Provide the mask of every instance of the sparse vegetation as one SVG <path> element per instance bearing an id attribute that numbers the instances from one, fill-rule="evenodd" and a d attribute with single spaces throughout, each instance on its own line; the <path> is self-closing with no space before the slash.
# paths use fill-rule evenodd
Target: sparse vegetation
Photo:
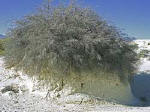
<path id="1" fill-rule="evenodd" d="M 3 43 L 1 39 L 0 42 L 0 56 L 2 54 L 4 50 L 3 45 Z"/>
<path id="2" fill-rule="evenodd" d="M 6 61 L 7 65 L 11 67 L 13 66 L 23 69 L 31 74 L 39 76 L 42 79 L 48 80 L 52 76 L 56 77 L 56 75 L 61 76 L 69 75 L 71 71 L 79 74 L 82 72 L 89 72 L 94 74 L 94 71 L 98 71 L 99 75 L 101 71 L 110 72 L 116 72 L 116 75 L 122 79 L 129 77 L 129 75 L 133 74 L 136 69 L 135 66 L 138 59 L 135 51 L 135 45 L 131 45 L 130 43 L 123 39 L 124 35 L 116 28 L 110 25 L 104 20 L 95 13 L 91 9 L 83 8 L 73 5 L 67 6 L 60 6 L 52 8 L 46 6 L 41 8 L 37 13 L 27 16 L 21 20 L 17 21 L 15 28 L 12 28 L 8 35 L 11 38 L 6 47 Z"/>
<path id="3" fill-rule="evenodd" d="M 141 50 L 139 54 L 140 59 L 141 58 L 145 58 L 150 56 L 150 51 L 148 50 L 144 50 L 146 49 L 142 50 Z"/>
<path id="4" fill-rule="evenodd" d="M 0 39 L 0 55 L 4 55 L 5 51 L 5 45 L 8 40 L 8 38 L 4 38 L 6 39 Z"/>

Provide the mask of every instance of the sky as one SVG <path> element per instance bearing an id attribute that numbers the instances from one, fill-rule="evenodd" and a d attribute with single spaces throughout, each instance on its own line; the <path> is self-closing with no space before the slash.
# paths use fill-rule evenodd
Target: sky
<path id="1" fill-rule="evenodd" d="M 90 7 L 106 20 L 111 24 L 121 29 L 121 31 L 129 35 L 129 36 L 141 39 L 150 39 L 150 0 L 77 0 L 77 3 L 84 7 Z M 0 34 L 5 34 L 12 26 L 12 25 L 16 19 L 19 19 L 23 17 L 36 11 L 36 10 L 44 0 L 0 0 Z M 58 4 L 58 0 L 56 0 L 54 0 L 53 4 Z M 59 1 L 63 1 L 61 0 L 59 0 Z M 64 0 L 66 1 L 68 0 Z"/>

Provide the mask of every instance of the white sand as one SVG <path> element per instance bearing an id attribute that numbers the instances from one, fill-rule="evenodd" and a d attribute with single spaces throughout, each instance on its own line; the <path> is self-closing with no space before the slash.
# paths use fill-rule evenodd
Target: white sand
<path id="1" fill-rule="evenodd" d="M 139 39 L 134 41 L 136 42 L 134 43 L 138 44 L 139 48 L 139 50 L 145 49 L 146 50 L 150 50 L 150 45 L 147 44 L 150 43 L 150 39 Z"/>
<path id="2" fill-rule="evenodd" d="M 135 40 L 135 42 L 138 46 L 139 47 L 138 52 L 140 52 L 142 50 L 146 50 L 150 51 L 150 45 L 147 44 L 150 43 L 150 39 L 144 39 L 146 40 L 142 39 L 144 40 Z M 149 58 L 142 58 L 141 61 L 141 65 L 139 67 L 139 72 L 149 72 L 150 70 L 150 55 L 149 53 Z"/>

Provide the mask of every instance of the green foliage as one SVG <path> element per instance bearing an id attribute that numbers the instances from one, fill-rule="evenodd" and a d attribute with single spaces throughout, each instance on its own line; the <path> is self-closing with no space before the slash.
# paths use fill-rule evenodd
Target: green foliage
<path id="1" fill-rule="evenodd" d="M 139 54 L 140 59 L 141 58 L 144 58 L 149 57 L 150 51 L 148 50 L 144 50 L 146 49 L 142 50 L 141 50 Z"/>
<path id="2" fill-rule="evenodd" d="M 135 65 L 138 59 L 135 50 L 135 45 L 133 45 L 123 39 L 123 34 L 113 26 L 110 25 L 100 17 L 94 12 L 92 10 L 72 5 L 68 6 L 61 6 L 52 8 L 46 7 L 42 8 L 35 14 L 26 17 L 16 22 L 16 26 L 12 29 L 8 35 L 11 39 L 8 43 L 6 47 L 6 58 L 8 66 L 13 66 L 18 67 L 33 74 L 39 75 L 48 73 L 48 75 L 56 74 L 63 75 L 67 73 L 71 70 L 79 73 L 83 71 L 95 71 L 93 70 L 102 71 L 100 70 L 108 71 L 117 72 L 120 78 L 128 77 L 128 75 L 133 73 L 135 69 Z"/>
<path id="3" fill-rule="evenodd" d="M 4 38 L 6 39 L 0 39 L 0 55 L 4 55 L 5 51 L 5 45 L 7 41 L 8 43 L 8 38 Z"/>

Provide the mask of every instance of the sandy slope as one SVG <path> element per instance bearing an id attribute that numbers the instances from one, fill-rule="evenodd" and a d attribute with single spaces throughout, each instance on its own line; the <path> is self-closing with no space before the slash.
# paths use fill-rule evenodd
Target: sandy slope
<path id="1" fill-rule="evenodd" d="M 71 95 L 67 97 L 65 97 L 58 99 L 54 99 L 51 97 L 47 97 L 46 99 L 47 90 L 41 89 L 38 88 L 38 82 L 34 81 L 27 77 L 27 75 L 23 74 L 21 73 L 23 72 L 16 72 L 15 70 L 11 69 L 5 69 L 4 64 L 4 58 L 0 56 L 0 112 L 90 112 L 88 111 L 95 112 L 150 112 L 150 107 L 141 107 L 125 106 L 114 103 L 109 102 L 94 98 L 86 95 L 80 94 Z M 148 90 L 150 91 L 149 89 L 144 89 L 143 85 L 144 86 L 149 85 L 150 79 L 146 81 L 145 78 L 137 77 L 135 78 L 134 89 L 134 93 L 136 89 L 137 97 L 140 97 L 141 94 L 146 93 L 150 96 L 148 92 L 146 91 Z M 140 67 L 140 71 L 146 70 L 146 71 L 150 69 L 149 66 L 150 65 L 149 61 L 145 59 Z M 15 93 L 14 92 L 10 90 L 2 93 L 2 89 L 3 91 L 5 87 L 15 85 L 15 89 L 19 90 L 17 91 L 19 92 Z M 140 41 L 140 46 L 143 42 Z M 141 87 L 139 90 L 139 86 Z"/>

